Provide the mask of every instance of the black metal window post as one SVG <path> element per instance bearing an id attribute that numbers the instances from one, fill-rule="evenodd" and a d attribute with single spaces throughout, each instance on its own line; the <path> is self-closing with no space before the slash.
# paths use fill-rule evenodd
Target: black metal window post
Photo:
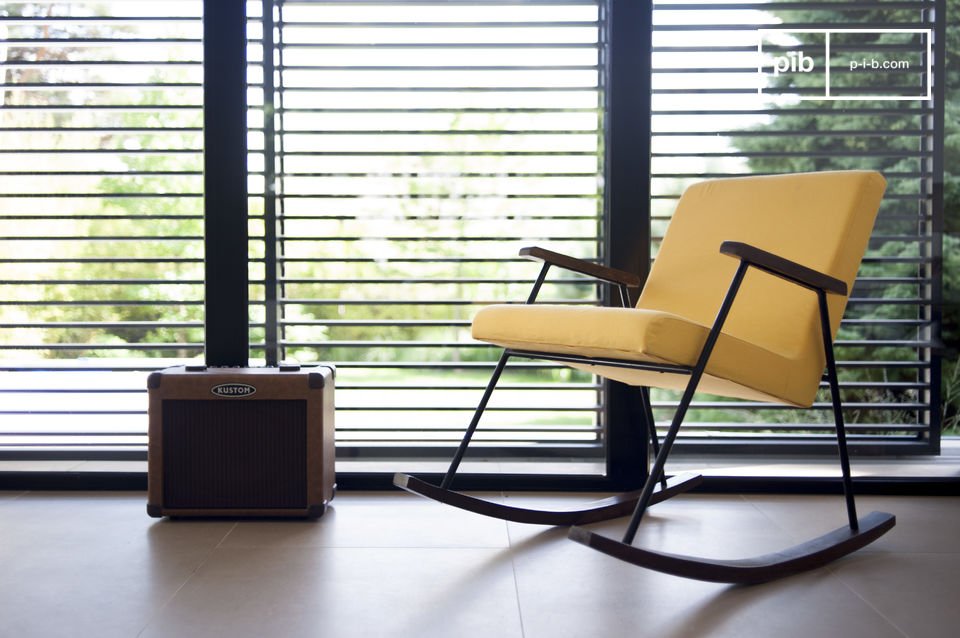
<path id="1" fill-rule="evenodd" d="M 607 12 L 604 54 L 607 58 L 604 97 L 605 139 L 605 214 L 606 262 L 612 267 L 638 274 L 645 281 L 650 262 L 650 167 L 652 4 L 633 0 L 608 0 L 604 8 Z M 641 389 L 605 380 L 606 400 L 605 423 L 607 475 L 618 488 L 629 489 L 641 485 L 647 473 L 647 454 Z"/>
<path id="2" fill-rule="evenodd" d="M 248 287 L 248 231 L 246 55 L 246 4 L 244 0 L 205 0 L 203 19 L 204 111 L 204 210 L 206 363 L 212 366 L 246 366 L 248 361 L 249 338 Z"/>
<path id="3" fill-rule="evenodd" d="M 282 296 L 279 282 L 282 273 L 279 234 L 278 197 L 280 189 L 280 177 L 277 172 L 277 154 L 278 148 L 277 123 L 279 103 L 275 78 L 276 68 L 274 57 L 277 47 L 275 32 L 278 26 L 274 18 L 275 0 L 262 0 L 263 115 L 264 139 L 263 153 L 264 171 L 264 303 L 264 357 L 267 366 L 277 366 L 282 355 L 280 322 L 282 310 L 279 300 Z M 282 9 L 282 3 L 276 7 L 279 13 Z"/>
<path id="4" fill-rule="evenodd" d="M 945 173 L 944 157 L 946 89 L 945 85 L 946 25 L 946 0 L 938 0 L 932 9 L 926 9 L 928 22 L 933 24 L 933 85 L 931 89 L 931 112 L 922 119 L 926 135 L 922 141 L 927 157 L 923 160 L 930 175 L 923 183 L 923 192 L 930 197 L 921 205 L 920 218 L 925 220 L 918 232 L 933 236 L 930 248 L 930 263 L 924 266 L 922 274 L 929 282 L 925 291 L 931 302 L 928 309 L 921 308 L 921 319 L 928 323 L 921 336 L 924 341 L 942 345 L 943 295 L 943 238 L 945 223 L 944 183 Z M 919 358 L 930 361 L 930 367 L 923 373 L 929 389 L 923 397 L 932 408 L 921 415 L 928 425 L 930 453 L 939 454 L 941 449 L 942 412 L 941 377 L 941 356 L 937 348 L 919 352 Z"/>

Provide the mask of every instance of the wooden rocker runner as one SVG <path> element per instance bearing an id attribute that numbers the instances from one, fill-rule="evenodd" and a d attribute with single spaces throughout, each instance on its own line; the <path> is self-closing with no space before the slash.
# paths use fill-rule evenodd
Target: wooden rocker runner
<path id="1" fill-rule="evenodd" d="M 681 198 L 636 306 L 628 308 L 628 287 L 641 283 L 632 275 L 537 248 L 522 249 L 521 255 L 544 262 L 526 305 L 501 304 L 484 307 L 473 320 L 473 337 L 506 348 L 441 486 L 437 487 L 406 475 L 396 475 L 395 484 L 410 491 L 478 513 L 520 522 L 574 526 L 633 513 L 620 542 L 575 526 L 570 532 L 571 539 L 633 564 L 679 576 L 716 582 L 756 583 L 814 569 L 871 543 L 895 525 L 892 514 L 876 512 L 857 518 L 833 345 L 882 197 L 886 181 L 873 171 L 829 172 L 710 180 L 689 187 Z M 846 526 L 787 550 L 753 558 L 722 560 L 668 554 L 632 546 L 647 507 L 689 489 L 701 479 L 694 475 L 665 480 L 664 467 L 695 392 L 802 407 L 811 407 L 825 373 L 831 396 L 848 521 Z M 546 359 L 642 388 L 643 406 L 656 457 L 642 489 L 564 512 L 529 510 L 492 503 L 452 491 L 450 485 L 493 389 L 509 357 Z M 535 298 L 551 264 L 617 284 L 625 308 L 535 304 Z M 682 397 L 661 445 L 657 441 L 648 391 L 650 387 L 683 390 Z"/>

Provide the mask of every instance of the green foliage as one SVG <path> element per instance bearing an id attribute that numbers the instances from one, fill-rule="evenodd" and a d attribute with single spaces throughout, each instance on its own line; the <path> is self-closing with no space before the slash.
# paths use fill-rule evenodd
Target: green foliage
<path id="1" fill-rule="evenodd" d="M 19 191 L 40 193 L 43 197 L 0 200 L 3 213 L 32 216 L 16 222 L 14 235 L 46 239 L 14 243 L 15 256 L 52 261 L 4 265 L 3 278 L 28 282 L 6 288 L 6 297 L 32 304 L 0 306 L 0 321 L 46 323 L 42 329 L 4 330 L 0 336 L 5 343 L 48 344 L 51 349 L 32 353 L 47 358 L 142 356 L 191 356 L 199 349 L 174 349 L 171 344 L 202 343 L 202 289 L 195 282 L 202 279 L 202 244 L 194 238 L 202 235 L 201 178 L 187 173 L 200 170 L 199 155 L 181 152 L 201 145 L 199 132 L 164 129 L 200 126 L 199 118 L 188 111 L 77 109 L 0 111 L 6 141 L 15 147 L 48 149 L 67 148 L 90 152 L 25 156 L 24 165 L 3 167 L 38 171 L 36 176 L 23 179 Z M 64 42 L 136 37 L 138 27 L 127 23 L 56 21 L 12 22 L 3 26 L 4 37 L 34 41 L 36 45 L 3 48 L 5 86 L 47 85 L 51 90 L 0 90 L 5 106 L 109 104 L 152 106 L 191 102 L 180 89 L 131 90 L 106 88 L 113 82 L 138 82 L 130 77 L 109 77 L 117 69 L 108 65 L 87 67 L 84 62 L 101 50 L 82 45 L 72 46 Z M 2 17 L 54 17 L 106 15 L 106 5 L 47 2 L 8 3 L 0 8 Z M 143 84 L 188 82 L 182 66 L 124 71 L 143 74 Z M 77 83 L 104 84 L 104 88 L 76 88 Z M 107 171 L 100 179 L 89 171 Z"/>
<path id="2" fill-rule="evenodd" d="M 73 358 L 81 351 L 86 356 L 107 356 L 190 357 L 199 353 L 199 346 L 172 348 L 169 344 L 202 344 L 203 299 L 202 280 L 203 237 L 201 182 L 199 175 L 180 175 L 188 171 L 200 171 L 198 158 L 175 153 L 122 154 L 122 169 L 118 174 L 101 178 L 94 189 L 103 196 L 96 201 L 96 208 L 65 224 L 72 234 L 89 238 L 82 242 L 60 242 L 58 256 L 72 258 L 82 263 L 59 263 L 48 277 L 57 283 L 43 285 L 41 296 L 51 304 L 36 307 L 35 318 L 51 323 L 43 335 L 44 341 L 56 347 L 43 355 L 49 358 Z M 105 135 L 98 141 L 101 149 L 173 150 L 199 148 L 199 132 L 167 133 L 156 112 L 123 112 L 118 126 L 144 131 Z M 160 91 L 140 92 L 138 103 L 153 106 L 169 103 L 170 96 Z M 158 346 L 128 349 L 149 344 Z"/>

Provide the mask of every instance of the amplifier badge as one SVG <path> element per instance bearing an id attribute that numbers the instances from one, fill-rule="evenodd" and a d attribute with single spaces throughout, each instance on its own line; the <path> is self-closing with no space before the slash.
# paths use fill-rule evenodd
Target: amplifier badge
<path id="1" fill-rule="evenodd" d="M 252 395 L 256 392 L 256 388 L 252 385 L 236 383 L 219 384 L 211 388 L 211 393 L 217 396 L 230 398 L 247 397 Z"/>

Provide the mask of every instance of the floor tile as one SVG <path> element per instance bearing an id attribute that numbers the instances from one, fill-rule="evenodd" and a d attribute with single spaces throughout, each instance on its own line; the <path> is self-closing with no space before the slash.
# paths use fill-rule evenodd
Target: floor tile
<path id="1" fill-rule="evenodd" d="M 23 637 L 87 636 L 134 637 L 190 577 L 227 533 L 233 523 L 207 523 L 189 528 L 146 517 L 143 494 L 109 494 L 87 495 L 32 492 L 17 499 L 11 507 L 0 507 L 0 615 L 3 635 Z"/>
<path id="2" fill-rule="evenodd" d="M 167 542 L 178 543 L 187 542 L 207 546 L 214 546 L 221 541 L 236 523 L 228 520 L 176 521 L 149 518 L 146 512 L 145 494 L 133 492 L 105 492 L 81 494 L 73 492 L 55 492 L 33 491 L 16 499 L 16 507 L 0 510 L 0 526 L 3 530 L 4 541 L 0 548 L 0 553 L 40 546 L 62 550 L 89 551 L 109 551 L 115 548 L 113 542 L 150 547 Z"/>
<path id="3" fill-rule="evenodd" d="M 397 492 L 339 493 L 323 517 L 315 521 L 241 521 L 223 543 L 223 547 L 274 547 L 297 546 L 328 547 L 444 547 L 506 548 L 509 544 L 505 522 L 477 515 L 410 494 Z"/>
<path id="4" fill-rule="evenodd" d="M 255 636 L 369 638 L 513 638 L 522 636 L 513 575 L 508 550 L 474 549 L 387 549 L 282 547 L 278 548 L 219 548 L 142 636 L 146 637 Z"/>
<path id="5" fill-rule="evenodd" d="M 836 571 L 836 576 L 888 620 L 911 638 L 951 638 L 960 634 L 960 554 L 930 554 L 893 552 L 886 554 L 861 552 L 846 559 L 842 569 Z"/>

